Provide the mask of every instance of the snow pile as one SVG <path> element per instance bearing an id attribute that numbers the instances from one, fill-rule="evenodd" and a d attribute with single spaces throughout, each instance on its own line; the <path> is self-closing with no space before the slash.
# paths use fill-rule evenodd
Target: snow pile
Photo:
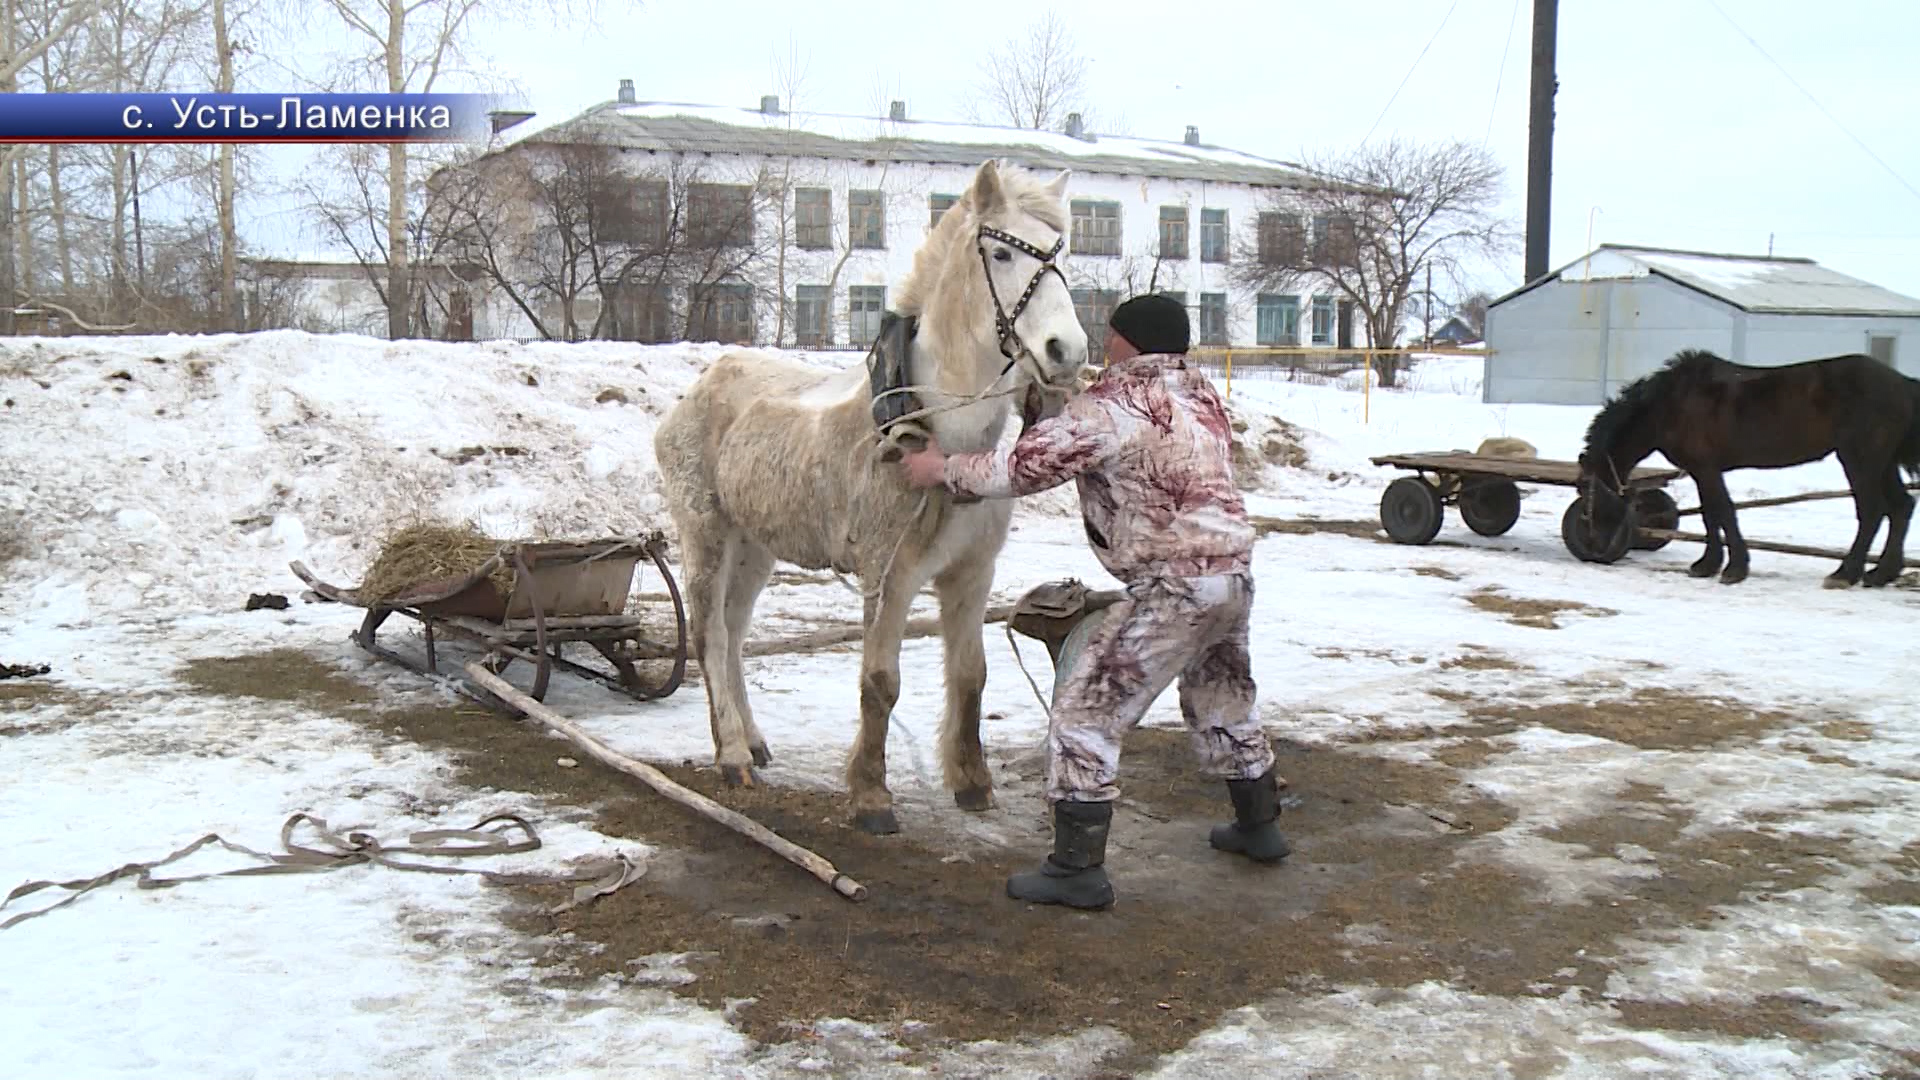
<path id="1" fill-rule="evenodd" d="M 656 424 L 696 376 L 728 347 L 709 345 L 389 342 L 363 337 L 278 332 L 243 336 L 21 340 L 0 345 L 0 394 L 7 400 L 0 460 L 0 560 L 19 562 L 19 577 L 42 582 L 28 606 L 42 609 L 57 595 L 74 621 L 114 609 L 234 610 L 249 592 L 298 588 L 285 567 L 297 558 L 329 580 L 351 585 L 375 554 L 375 539 L 420 516 L 470 522 L 491 536 L 596 536 L 668 528 L 651 442 Z M 1022 504 L 1022 513 L 1057 516 L 1078 512 L 1070 485 Z M 823 367 L 844 367 L 858 356 L 796 354 Z"/>

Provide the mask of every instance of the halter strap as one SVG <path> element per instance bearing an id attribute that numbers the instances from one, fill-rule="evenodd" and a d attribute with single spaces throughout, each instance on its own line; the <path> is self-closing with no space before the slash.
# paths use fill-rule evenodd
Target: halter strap
<path id="1" fill-rule="evenodd" d="M 984 224 L 979 226 L 976 244 L 995 309 L 996 329 L 1000 351 L 1007 361 L 1000 374 L 1001 378 L 1016 365 L 1020 356 L 1029 356 L 1030 352 L 1018 338 L 1015 325 L 1045 276 L 1050 272 L 1059 278 L 1064 287 L 1068 285 L 1065 276 L 1054 261 L 1065 245 L 1065 236 L 1058 237 L 1050 249 L 1044 249 L 996 228 Z M 1002 242 L 1036 259 L 1041 263 L 1010 312 L 1006 310 L 998 293 L 988 261 L 985 241 L 990 238 Z"/>

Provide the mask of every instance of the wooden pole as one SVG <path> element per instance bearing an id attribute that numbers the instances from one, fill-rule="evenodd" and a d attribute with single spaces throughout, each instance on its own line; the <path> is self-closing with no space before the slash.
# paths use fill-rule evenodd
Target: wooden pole
<path id="1" fill-rule="evenodd" d="M 1801 502 L 1850 497 L 1853 493 L 1849 490 L 1836 490 L 1799 493 L 1793 495 L 1768 498 L 1733 504 L 1735 510 L 1739 510 L 1792 504 Z M 1698 516 L 1703 508 L 1696 506 L 1677 510 L 1679 516 Z M 1906 491 L 1920 491 L 1920 484 L 1907 484 Z"/>
<path id="2" fill-rule="evenodd" d="M 1526 211 L 1524 284 L 1529 284 L 1546 275 L 1549 269 L 1549 249 L 1554 101 L 1557 90 L 1556 58 L 1557 0 L 1534 0 Z"/>
<path id="3" fill-rule="evenodd" d="M 1779 553 L 1840 560 L 1846 556 L 1845 551 L 1772 542 L 1760 540 L 1746 539 L 1744 544 L 1751 549 Z M 1689 533 L 1668 530 L 1640 529 L 1641 534 L 1653 538 L 1685 541 L 1704 544 L 1708 538 L 1703 534 Z M 1903 566 L 1910 569 L 1920 569 L 1920 558 L 1903 558 Z"/>
<path id="4" fill-rule="evenodd" d="M 783 838 L 754 821 L 672 781 L 657 769 L 622 755 L 594 739 L 570 721 L 492 673 L 476 662 L 469 662 L 464 669 L 476 683 L 524 713 L 528 717 L 567 737 L 587 754 L 610 767 L 637 778 L 662 795 L 757 842 L 804 869 L 850 900 L 863 901 L 868 893 L 864 886 L 838 871 L 828 860 Z"/>

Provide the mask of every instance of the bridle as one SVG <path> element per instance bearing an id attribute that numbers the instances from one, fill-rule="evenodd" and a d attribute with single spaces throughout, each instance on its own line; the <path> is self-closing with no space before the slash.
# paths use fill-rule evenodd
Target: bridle
<path id="1" fill-rule="evenodd" d="M 1063 234 L 1048 251 L 1001 230 L 982 224 L 977 228 L 976 243 L 988 289 L 994 304 L 999 351 L 1008 360 L 993 382 L 997 384 L 1025 357 L 1038 366 L 1038 361 L 1016 335 L 1015 325 L 1047 273 L 1054 273 L 1065 287 L 1067 280 L 1055 261 L 1067 240 Z M 888 311 L 883 316 L 881 332 L 876 336 L 867 359 L 874 422 L 883 435 L 910 415 L 923 411 L 918 395 L 907 388 L 906 357 L 918 329 L 918 316 L 900 316 Z M 1028 254 L 1041 263 L 1010 312 L 1004 307 L 995 284 L 985 243 L 988 239 L 996 240 Z M 1040 383 L 1047 382 L 1039 370 L 1032 372 Z"/>
<path id="2" fill-rule="evenodd" d="M 1016 321 L 1024 311 L 1046 274 L 1050 272 L 1059 278 L 1063 286 L 1067 286 L 1067 280 L 1055 261 L 1064 246 L 1066 237 L 1062 235 L 1048 251 L 994 227 L 983 224 L 978 227 L 976 243 L 990 295 L 994 303 L 996 326 L 1000 352 L 1008 361 L 999 376 L 1004 377 L 1022 357 L 1034 359 L 1031 352 L 1019 339 L 1015 329 Z M 1040 264 L 1010 312 L 1006 310 L 997 292 L 990 266 L 986 243 L 988 239 L 997 240 L 1038 260 Z"/>

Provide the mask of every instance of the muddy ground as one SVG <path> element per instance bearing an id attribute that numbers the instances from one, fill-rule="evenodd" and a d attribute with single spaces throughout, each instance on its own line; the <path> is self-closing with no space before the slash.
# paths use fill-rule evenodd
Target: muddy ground
<path id="1" fill-rule="evenodd" d="M 1282 741 L 1277 748 L 1292 804 L 1282 819 L 1297 851 L 1281 868 L 1259 868 L 1209 850 L 1204 833 L 1229 813 L 1222 786 L 1196 777 L 1183 732 L 1144 727 L 1128 740 L 1109 862 L 1121 901 L 1104 914 L 1032 908 L 1004 898 L 1004 877 L 1039 858 L 1047 841 L 1035 776 L 999 758 L 1000 807 L 987 816 L 1022 842 L 996 845 L 955 809 L 903 814 L 904 834 L 877 839 L 850 828 L 838 793 L 773 786 L 727 790 L 707 767 L 667 765 L 667 773 L 829 858 L 871 890 L 865 903 L 850 904 L 775 855 L 591 762 L 559 767 L 567 748 L 536 728 L 471 707 L 380 708 L 374 693 L 311 654 L 287 650 L 191 664 L 185 674 L 201 693 L 292 701 L 352 718 L 381 734 L 451 751 L 468 785 L 534 792 L 588 811 L 593 829 L 662 847 L 641 883 L 558 917 L 543 913 L 560 895 L 526 888 L 515 928 L 552 943 L 542 962 L 556 986 L 646 976 L 648 956 L 691 953 L 672 989 L 716 1008 L 751 998 L 731 1014 L 741 1029 L 766 1042 L 810 1037 L 809 1021 L 837 1017 L 898 1025 L 909 1044 L 1051 1036 L 1105 1024 L 1129 1036 L 1131 1046 L 1102 1064 L 1113 1075 L 1131 1075 L 1242 1006 L 1345 982 L 1401 987 L 1436 979 L 1490 995 L 1554 997 L 1576 987 L 1601 1000 L 1620 940 L 1713 924 L 1718 908 L 1759 892 L 1812 886 L 1848 868 L 1846 844 L 1758 828 L 1699 833 L 1689 809 L 1636 784 L 1604 812 L 1543 834 L 1583 859 L 1629 859 L 1658 873 L 1623 882 L 1615 894 L 1556 904 L 1543 885 L 1484 853 L 1517 814 L 1464 779 L 1514 732 L 1537 726 L 1662 749 L 1733 745 L 1800 720 L 1667 692 L 1616 695 L 1578 706 L 1475 705 L 1470 726 L 1317 748 Z M 1820 1040 L 1836 1037 L 1829 1010 L 1794 996 L 1720 1008 L 1613 999 L 1624 1023 L 1637 1028 Z M 1895 966 L 1875 974 L 1906 992 L 1920 991 L 1920 971 Z M 1468 652 L 1460 667 L 1518 668 L 1498 654 Z M 1910 884 L 1894 886 L 1880 902 L 1914 903 Z"/>

